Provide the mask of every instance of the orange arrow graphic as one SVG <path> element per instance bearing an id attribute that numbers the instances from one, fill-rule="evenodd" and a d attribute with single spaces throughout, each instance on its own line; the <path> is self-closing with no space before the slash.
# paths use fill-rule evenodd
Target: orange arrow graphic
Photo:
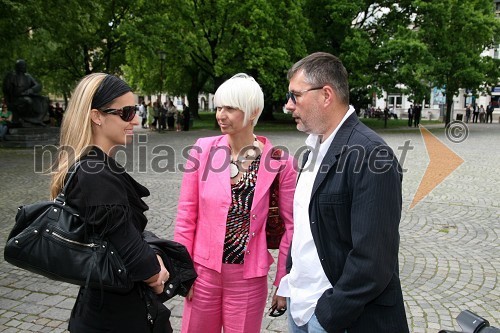
<path id="1" fill-rule="evenodd" d="M 409 208 L 412 209 L 446 178 L 464 162 L 464 160 L 456 154 L 434 135 L 424 127 L 420 125 L 420 131 L 425 143 L 427 152 L 430 160 L 424 175 L 414 196 Z"/>

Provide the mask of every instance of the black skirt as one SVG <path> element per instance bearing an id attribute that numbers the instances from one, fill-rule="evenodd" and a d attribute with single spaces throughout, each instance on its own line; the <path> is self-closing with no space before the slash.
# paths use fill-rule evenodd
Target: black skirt
<path id="1" fill-rule="evenodd" d="M 153 332 L 153 327 L 149 321 L 146 300 L 138 282 L 135 287 L 127 294 L 120 294 L 103 291 L 102 294 L 99 289 L 89 289 L 81 288 L 72 311 L 68 330 L 72 333 L 149 333 Z M 161 331 L 166 332 L 172 332 L 168 317 L 164 327 Z M 162 303 L 157 304 L 166 309 Z M 170 313 L 167 308 L 169 318 Z M 158 320 L 156 325 L 160 324 Z"/>

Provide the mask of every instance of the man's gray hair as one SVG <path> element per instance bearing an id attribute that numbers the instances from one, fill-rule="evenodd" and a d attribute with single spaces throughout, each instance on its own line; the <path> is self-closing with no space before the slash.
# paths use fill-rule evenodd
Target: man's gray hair
<path id="1" fill-rule="evenodd" d="M 303 71 L 306 82 L 314 86 L 322 86 L 329 85 L 334 89 L 342 104 L 349 105 L 349 93 L 348 74 L 340 59 L 331 54 L 323 52 L 316 52 L 305 57 L 294 64 L 288 72 L 287 77 L 289 81 L 298 71 Z"/>

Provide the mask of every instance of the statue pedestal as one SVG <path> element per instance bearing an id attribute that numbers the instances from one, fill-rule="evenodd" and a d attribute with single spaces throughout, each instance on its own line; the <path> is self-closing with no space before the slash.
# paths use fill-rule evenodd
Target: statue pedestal
<path id="1" fill-rule="evenodd" d="M 0 147 L 11 148 L 30 148 L 41 145 L 43 146 L 48 145 L 54 145 L 58 144 L 59 139 L 60 127 L 33 127 L 31 128 L 11 128 L 6 136 L 7 141 L 0 141 Z"/>

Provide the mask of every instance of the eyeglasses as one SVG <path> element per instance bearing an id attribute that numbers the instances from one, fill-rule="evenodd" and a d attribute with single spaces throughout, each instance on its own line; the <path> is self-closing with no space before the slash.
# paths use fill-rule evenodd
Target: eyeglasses
<path id="1" fill-rule="evenodd" d="M 119 109 L 110 109 L 102 110 L 100 111 L 108 114 L 112 114 L 119 115 L 121 119 L 127 122 L 129 122 L 133 120 L 136 114 L 136 111 L 138 111 L 138 107 L 134 105 L 135 106 L 125 106 Z"/>
<path id="2" fill-rule="evenodd" d="M 303 94 L 310 91 L 322 89 L 324 87 L 322 86 L 318 87 L 316 87 L 296 92 L 290 91 L 289 90 L 286 94 L 286 101 L 287 103 L 290 98 L 295 105 L 296 103 L 296 97 L 301 96 L 301 94 Z"/>

